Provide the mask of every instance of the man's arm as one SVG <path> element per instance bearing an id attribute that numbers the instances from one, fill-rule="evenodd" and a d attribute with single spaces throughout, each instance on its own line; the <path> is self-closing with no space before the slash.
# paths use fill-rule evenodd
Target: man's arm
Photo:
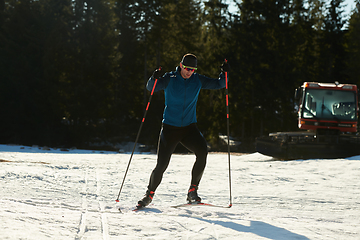
<path id="1" fill-rule="evenodd" d="M 198 75 L 202 85 L 202 89 L 220 89 L 225 87 L 226 86 L 225 77 L 224 73 L 220 73 L 219 78 L 210 78 L 203 75 Z"/>

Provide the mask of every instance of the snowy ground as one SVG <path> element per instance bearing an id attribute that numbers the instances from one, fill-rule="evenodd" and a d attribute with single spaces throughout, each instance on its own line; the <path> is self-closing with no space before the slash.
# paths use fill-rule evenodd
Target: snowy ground
<path id="1" fill-rule="evenodd" d="M 145 192 L 150 173 L 155 164 L 156 154 L 135 154 L 118 204 L 116 200 L 119 189 L 130 155 L 107 152 L 72 150 L 68 152 L 57 150 L 41 150 L 37 148 L 0 145 L 0 175 L 1 187 L 0 208 L 0 239 L 168 239 L 329 239 L 360 239 L 360 156 L 347 159 L 318 160 L 275 161 L 258 153 L 240 156 L 231 155 L 233 207 L 229 209 L 206 207 L 196 207 L 177 209 L 170 206 L 184 203 L 190 179 L 190 172 L 194 159 L 193 155 L 174 155 L 169 167 L 150 207 L 144 211 L 132 212 L 132 208 Z M 199 194 L 205 202 L 227 206 L 229 202 L 229 194 L 227 154 L 209 154 L 208 164 L 199 189 Z M 118 212 L 118 207 L 122 207 L 123 213 Z"/>

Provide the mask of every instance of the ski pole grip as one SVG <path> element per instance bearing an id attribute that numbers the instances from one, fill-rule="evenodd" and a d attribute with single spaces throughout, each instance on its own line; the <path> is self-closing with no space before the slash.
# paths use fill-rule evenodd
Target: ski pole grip
<path id="1" fill-rule="evenodd" d="M 225 58 L 224 60 L 224 64 L 221 66 L 227 65 L 228 60 Z M 229 67 L 230 66 L 226 66 L 226 69 L 225 71 L 223 70 L 225 73 L 226 75 L 228 71 L 226 71 L 230 69 L 228 69 Z"/>

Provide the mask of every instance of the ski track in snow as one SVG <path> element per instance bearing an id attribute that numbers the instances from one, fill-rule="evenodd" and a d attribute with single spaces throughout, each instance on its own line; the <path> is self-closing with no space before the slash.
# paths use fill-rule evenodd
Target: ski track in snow
<path id="1" fill-rule="evenodd" d="M 359 239 L 360 191 L 359 183 L 360 155 L 348 159 L 277 161 L 257 153 L 239 156 L 231 156 L 232 176 L 233 207 L 228 209 L 199 206 L 186 207 L 175 209 L 170 206 L 184 203 L 190 179 L 191 169 L 194 159 L 194 155 L 174 155 L 152 202 L 148 208 L 137 212 L 131 211 L 145 192 L 149 176 L 156 161 L 156 154 L 135 154 L 120 197 L 120 204 L 115 201 L 130 155 L 107 152 L 76 150 L 64 153 L 58 150 L 45 151 L 28 147 L 0 145 L 0 179 L 1 183 L 0 212 L 0 239 L 104 239 L 272 239 Z M 226 206 L 229 202 L 227 154 L 209 154 L 207 166 L 198 192 L 205 202 Z M 122 213 L 117 210 L 120 206 Z"/>
<path id="2" fill-rule="evenodd" d="M 96 231 L 95 234 L 98 234 L 100 228 L 101 236 L 103 238 L 97 238 L 99 239 L 108 240 L 109 238 L 107 218 L 105 211 L 105 204 L 101 198 L 101 181 L 99 172 L 98 168 L 92 169 L 91 170 L 87 165 L 84 169 L 84 182 L 82 190 L 81 207 L 82 205 L 81 217 L 80 219 L 78 232 L 75 238 L 76 240 L 85 239 L 94 234 L 92 231 Z M 97 209 L 93 209 L 88 205 L 89 201 L 95 208 L 98 203 Z M 95 221 L 87 221 L 88 218 L 94 218 Z M 91 195 L 92 192 L 96 192 L 97 194 Z"/>

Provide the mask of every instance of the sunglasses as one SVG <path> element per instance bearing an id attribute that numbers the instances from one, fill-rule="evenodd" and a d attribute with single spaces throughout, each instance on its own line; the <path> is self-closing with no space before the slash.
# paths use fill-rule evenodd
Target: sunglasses
<path id="1" fill-rule="evenodd" d="M 197 68 L 187 66 L 183 65 L 183 67 L 185 70 L 193 72 L 197 70 Z"/>

